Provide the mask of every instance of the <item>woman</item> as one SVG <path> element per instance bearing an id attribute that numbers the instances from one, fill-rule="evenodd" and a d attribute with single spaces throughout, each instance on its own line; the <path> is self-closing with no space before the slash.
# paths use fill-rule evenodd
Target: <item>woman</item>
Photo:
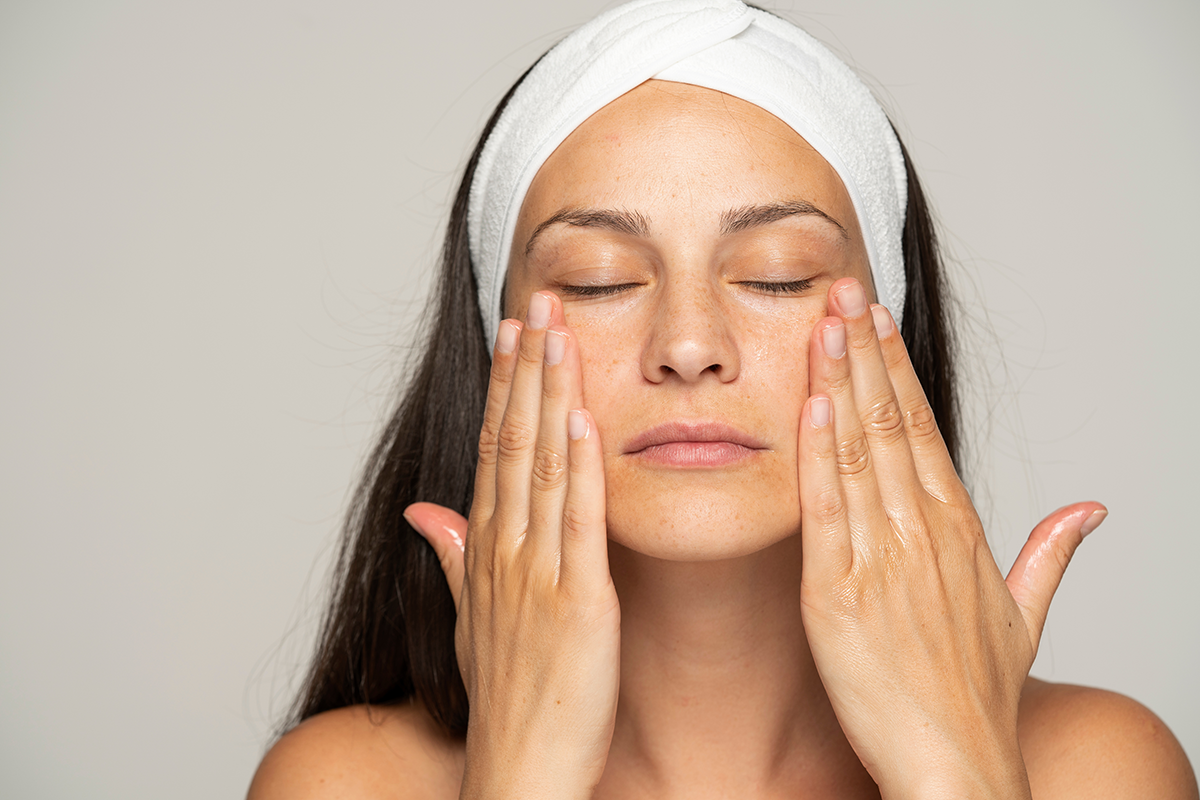
<path id="1" fill-rule="evenodd" d="M 1180 747 L 1150 712 L 1119 696 L 1028 679 L 1050 601 L 1075 548 L 1105 517 L 1100 503 L 1079 503 L 1056 511 L 1036 527 L 1006 581 L 999 573 L 956 469 L 953 374 L 933 235 L 918 181 L 883 113 L 845 66 L 796 28 L 733 0 L 639 0 L 602 15 L 547 54 L 502 101 L 470 162 L 450 221 L 437 316 L 422 369 L 376 451 L 351 519 L 338 592 L 298 715 L 305 719 L 269 752 L 251 789 L 251 797 L 815 796 L 1196 797 L 1196 783 Z"/>

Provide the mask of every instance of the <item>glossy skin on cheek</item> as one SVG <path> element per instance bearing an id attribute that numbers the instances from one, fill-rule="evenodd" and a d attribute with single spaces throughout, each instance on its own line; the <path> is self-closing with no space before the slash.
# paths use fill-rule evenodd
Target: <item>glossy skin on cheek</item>
<path id="1" fill-rule="evenodd" d="M 531 292 L 550 289 L 562 298 L 566 318 L 580 345 L 586 406 L 596 421 L 604 445 L 609 538 L 639 553 L 674 560 L 720 559 L 755 552 L 798 532 L 797 435 L 800 411 L 808 395 L 808 346 L 813 326 L 826 315 L 826 290 L 835 279 L 851 275 L 870 287 L 865 251 L 850 199 L 833 169 L 784 123 L 755 106 L 714 91 L 652 80 L 605 107 L 576 130 L 541 168 L 523 204 L 511 254 L 505 314 L 522 318 Z M 649 430 L 680 424 L 657 438 L 670 441 L 636 453 L 633 449 Z M 674 440 L 704 438 L 707 445 Z"/>

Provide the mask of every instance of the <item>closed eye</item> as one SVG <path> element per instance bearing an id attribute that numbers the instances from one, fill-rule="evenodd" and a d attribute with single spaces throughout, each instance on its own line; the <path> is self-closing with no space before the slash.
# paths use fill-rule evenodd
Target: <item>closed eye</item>
<path id="1" fill-rule="evenodd" d="M 635 288 L 641 284 L 625 283 L 623 284 L 579 285 L 561 285 L 557 289 L 564 294 L 579 297 L 601 297 L 615 294 Z"/>
<path id="2" fill-rule="evenodd" d="M 812 279 L 800 279 L 800 280 L 781 282 L 755 281 L 743 281 L 738 284 L 757 291 L 780 295 L 800 293 L 811 289 L 814 283 Z"/>

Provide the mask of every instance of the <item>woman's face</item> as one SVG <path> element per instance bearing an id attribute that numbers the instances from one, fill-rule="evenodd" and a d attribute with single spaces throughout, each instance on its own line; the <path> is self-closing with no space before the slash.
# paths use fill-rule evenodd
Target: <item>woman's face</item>
<path id="1" fill-rule="evenodd" d="M 826 292 L 831 282 L 848 275 L 871 287 L 866 251 L 850 198 L 832 167 L 786 124 L 756 106 L 712 90 L 652 80 L 603 108 L 575 130 L 541 167 L 524 201 L 515 234 L 506 293 L 506 316 L 523 318 L 531 292 L 548 289 L 558 295 L 581 352 L 585 404 L 597 423 L 604 451 L 610 539 L 638 552 L 671 560 L 717 559 L 754 552 L 798 532 L 797 438 L 800 410 L 808 394 L 808 347 L 813 326 L 826 315 Z"/>

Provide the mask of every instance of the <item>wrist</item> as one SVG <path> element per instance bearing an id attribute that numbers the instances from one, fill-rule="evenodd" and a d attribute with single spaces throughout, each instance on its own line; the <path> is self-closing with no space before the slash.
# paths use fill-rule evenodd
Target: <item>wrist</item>
<path id="1" fill-rule="evenodd" d="M 491 733 L 483 731 L 481 724 L 468 727 L 465 764 L 460 795 L 461 800 L 495 800 L 499 798 L 518 798 L 534 800 L 589 800 L 599 781 L 604 765 L 600 764 L 598 769 L 587 764 L 560 740 L 554 741 L 535 736 L 528 726 L 514 735 L 505 732 Z"/>
<path id="2" fill-rule="evenodd" d="M 930 753 L 910 758 L 903 768 L 893 771 L 890 778 L 879 781 L 882 800 L 1031 800 L 1031 795 L 1025 765 L 1018 746 L 1015 741 L 1011 745 L 997 748 L 972 748 L 969 752 L 962 749 Z"/>

